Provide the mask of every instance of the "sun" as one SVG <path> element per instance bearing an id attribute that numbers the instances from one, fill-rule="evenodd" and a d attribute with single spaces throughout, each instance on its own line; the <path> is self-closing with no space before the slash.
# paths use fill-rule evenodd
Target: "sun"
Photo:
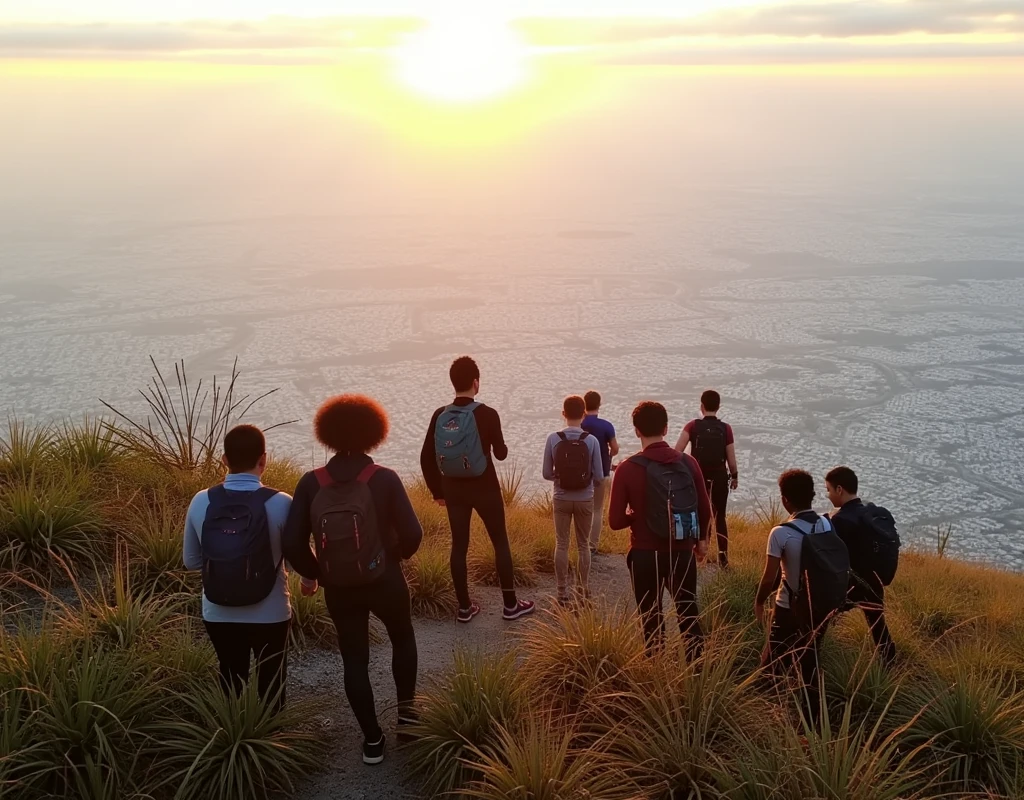
<path id="1" fill-rule="evenodd" d="M 426 28 L 410 36 L 395 52 L 397 76 L 404 85 L 427 98 L 448 103 L 471 103 L 495 98 L 512 90 L 524 82 L 527 76 L 527 47 L 517 34 L 501 19 L 491 19 L 477 15 L 451 15 L 431 19 Z"/>

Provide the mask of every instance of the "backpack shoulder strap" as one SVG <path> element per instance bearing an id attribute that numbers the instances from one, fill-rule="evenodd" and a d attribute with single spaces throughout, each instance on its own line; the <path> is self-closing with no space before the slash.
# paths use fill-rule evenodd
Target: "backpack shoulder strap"
<path id="1" fill-rule="evenodd" d="M 319 487 L 327 487 L 335 482 L 331 476 L 326 466 L 324 466 L 313 471 L 318 481 Z"/>
<path id="2" fill-rule="evenodd" d="M 645 469 L 653 462 L 648 458 L 640 454 L 636 454 L 626 459 L 626 461 L 635 463 Z"/>
<path id="3" fill-rule="evenodd" d="M 796 526 L 791 520 L 786 522 L 782 523 L 780 527 L 786 527 L 791 529 L 797 532 L 803 536 L 809 535 L 808 533 L 798 526 Z"/>
<path id="4" fill-rule="evenodd" d="M 470 403 L 464 406 L 453 406 L 461 411 L 471 413 L 481 406 L 480 402 L 474 400 Z"/>
<path id="5" fill-rule="evenodd" d="M 589 432 L 585 431 L 583 431 L 581 435 L 578 437 L 578 441 L 582 441 L 586 439 L 589 435 Z"/>
<path id="6" fill-rule="evenodd" d="M 259 500 L 264 504 L 275 495 L 279 493 L 279 490 L 265 486 L 261 486 L 255 493 L 255 498 Z"/>
<path id="7" fill-rule="evenodd" d="M 563 431 L 558 431 L 557 434 L 558 438 L 562 441 L 567 441 L 567 438 Z"/>
<path id="8" fill-rule="evenodd" d="M 362 470 L 356 478 L 356 481 L 360 483 L 367 484 L 373 475 L 377 472 L 380 467 L 376 463 L 371 463 Z"/>
<path id="9" fill-rule="evenodd" d="M 219 505 L 224 503 L 227 499 L 227 491 L 222 483 L 209 488 L 207 491 L 209 505 Z"/>

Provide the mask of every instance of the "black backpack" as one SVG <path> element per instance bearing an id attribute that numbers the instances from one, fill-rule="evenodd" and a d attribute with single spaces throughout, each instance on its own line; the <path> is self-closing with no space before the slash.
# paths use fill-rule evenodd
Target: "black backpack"
<path id="1" fill-rule="evenodd" d="M 821 520 L 829 524 L 829 531 L 808 533 L 792 522 L 782 523 L 787 527 L 800 533 L 802 537 L 799 584 L 796 592 L 787 582 L 786 587 L 790 597 L 791 609 L 808 621 L 814 630 L 827 623 L 835 613 L 845 609 L 851 571 L 849 554 L 845 544 L 828 521 L 816 516 L 814 522 L 815 527 Z"/>
<path id="2" fill-rule="evenodd" d="M 217 605 L 234 607 L 255 605 L 269 596 L 276 583 L 280 562 L 274 560 L 265 503 L 278 492 L 269 487 L 243 492 L 228 490 L 221 484 L 208 489 L 209 503 L 201 532 L 202 574 L 203 592 L 208 600 Z"/>
<path id="3" fill-rule="evenodd" d="M 646 522 L 651 531 L 660 539 L 681 538 L 672 534 L 677 530 L 674 517 L 678 517 L 683 527 L 681 539 L 697 539 L 700 535 L 698 516 L 698 496 L 691 471 L 682 460 L 670 462 L 659 462 L 637 455 L 627 459 L 645 468 L 647 480 L 646 501 Z"/>
<path id="4" fill-rule="evenodd" d="M 564 432 L 557 432 L 560 441 L 555 444 L 553 455 L 554 471 L 561 489 L 571 491 L 586 489 L 593 481 L 591 452 L 586 440 L 589 434 L 585 431 L 577 438 L 569 439 Z"/>
<path id="5" fill-rule="evenodd" d="M 719 472 L 725 468 L 727 458 L 726 451 L 727 428 L 725 423 L 716 418 L 705 418 L 695 421 L 691 438 L 691 453 L 698 463 L 705 474 Z"/>
<path id="6" fill-rule="evenodd" d="M 893 516 L 886 508 L 869 503 L 864 505 L 860 516 L 861 526 L 869 538 L 866 548 L 868 558 L 872 570 L 885 587 L 891 584 L 897 571 L 901 542 Z"/>
<path id="7" fill-rule="evenodd" d="M 377 523 L 376 508 L 368 483 L 378 466 L 370 463 L 354 480 L 336 482 L 324 466 L 314 471 L 320 486 L 311 506 L 315 550 L 318 559 L 320 580 L 324 585 L 340 587 L 365 585 L 375 580 L 383 574 L 386 563 L 385 547 Z"/>

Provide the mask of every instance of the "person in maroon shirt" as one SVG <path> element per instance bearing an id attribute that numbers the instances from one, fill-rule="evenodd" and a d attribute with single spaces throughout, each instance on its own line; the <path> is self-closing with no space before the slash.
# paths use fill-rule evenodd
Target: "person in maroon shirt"
<path id="1" fill-rule="evenodd" d="M 610 497 L 609 524 L 613 530 L 630 529 L 630 547 L 627 557 L 635 597 L 642 620 L 647 650 L 651 651 L 664 641 L 664 621 L 661 604 L 663 588 L 667 586 L 675 602 L 680 629 L 686 642 L 688 659 L 698 658 L 702 651 L 703 635 L 699 622 L 696 595 L 697 561 L 706 557 L 713 515 L 701 469 L 694 459 L 673 449 L 664 439 L 668 429 L 668 413 L 660 403 L 644 400 L 633 410 L 632 419 L 636 434 L 641 440 L 642 452 L 622 462 L 616 470 Z M 653 462 L 666 463 L 683 462 L 692 477 L 697 499 L 698 538 L 681 541 L 659 535 L 649 527 L 647 512 L 648 485 L 647 468 L 635 460 L 638 456 Z"/>

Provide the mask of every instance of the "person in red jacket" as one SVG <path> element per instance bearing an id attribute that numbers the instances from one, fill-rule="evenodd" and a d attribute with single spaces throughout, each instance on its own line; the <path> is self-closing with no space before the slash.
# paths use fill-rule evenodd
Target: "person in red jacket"
<path id="1" fill-rule="evenodd" d="M 667 586 L 675 603 L 680 629 L 686 643 L 687 655 L 691 660 L 699 657 L 703 646 L 703 633 L 699 624 L 696 591 L 697 561 L 705 559 L 713 518 L 712 509 L 702 473 L 695 459 L 672 448 L 664 439 L 668 430 L 667 410 L 660 403 L 644 400 L 633 410 L 632 419 L 636 435 L 641 439 L 642 451 L 621 463 L 615 473 L 610 497 L 609 524 L 613 530 L 630 529 L 630 547 L 627 558 L 636 601 L 643 625 L 646 646 L 649 652 L 664 642 L 664 620 L 661 606 L 663 589 Z M 666 532 L 659 533 L 651 528 L 648 507 L 650 464 L 671 464 L 681 462 L 689 473 L 695 500 L 695 526 L 681 539 Z M 684 486 L 680 496 L 689 490 Z"/>

